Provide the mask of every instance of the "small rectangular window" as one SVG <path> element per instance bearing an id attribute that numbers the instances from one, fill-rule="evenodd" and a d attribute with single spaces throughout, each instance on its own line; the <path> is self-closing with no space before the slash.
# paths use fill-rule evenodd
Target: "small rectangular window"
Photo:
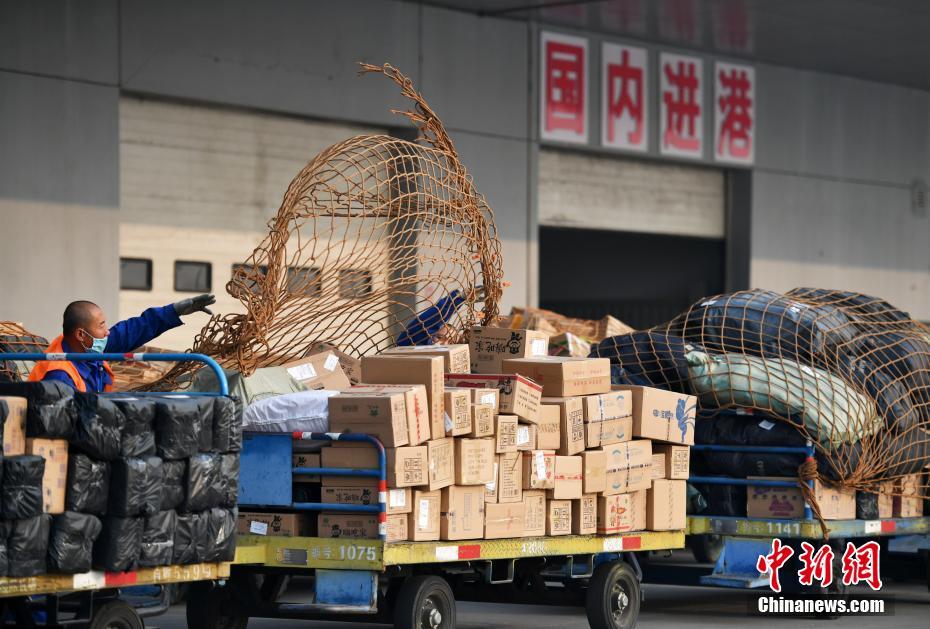
<path id="1" fill-rule="evenodd" d="M 174 266 L 174 290 L 178 292 L 195 292 L 200 293 L 212 291 L 212 267 L 211 263 L 198 261 L 175 261 Z"/>
<path id="2" fill-rule="evenodd" d="M 131 290 L 152 291 L 152 261 L 149 259 L 133 258 L 120 258 L 120 288 L 124 290 Z"/>
<path id="3" fill-rule="evenodd" d="M 369 295 L 372 291 L 372 275 L 370 271 L 358 269 L 344 269 L 339 272 L 339 296 L 343 299 L 359 299 Z"/>
<path id="4" fill-rule="evenodd" d="M 322 293 L 322 276 L 319 268 L 315 267 L 289 267 L 287 273 L 287 290 L 292 293 L 298 294 L 304 297 L 319 298 Z"/>

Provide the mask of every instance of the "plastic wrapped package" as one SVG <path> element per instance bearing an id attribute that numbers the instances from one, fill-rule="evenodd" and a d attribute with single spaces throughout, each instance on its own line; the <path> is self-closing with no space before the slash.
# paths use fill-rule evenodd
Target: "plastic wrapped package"
<path id="1" fill-rule="evenodd" d="M 66 510 L 101 515 L 106 514 L 108 502 L 110 481 L 110 463 L 103 461 L 97 461 L 82 453 L 71 452 L 69 455 L 66 494 Z"/>
<path id="2" fill-rule="evenodd" d="M 10 531 L 7 541 L 8 573 L 10 577 L 28 577 L 46 573 L 46 558 L 48 546 L 50 522 L 50 516 L 46 514 L 41 514 L 34 517 L 23 519 L 18 519 L 9 523 Z"/>
<path id="3" fill-rule="evenodd" d="M 133 458 L 119 459 L 112 464 L 108 513 L 123 517 L 147 515 L 155 513 L 161 509 L 164 472 L 161 459 L 157 457 L 149 457 L 145 459 Z"/>
<path id="4" fill-rule="evenodd" d="M 143 523 L 143 517 L 121 517 L 109 515 L 103 519 L 102 530 L 93 547 L 92 563 L 95 569 L 113 572 L 124 572 L 134 567 L 137 563 L 140 555 Z"/>
<path id="5" fill-rule="evenodd" d="M 240 466 L 240 458 L 238 453 L 230 453 L 220 455 L 220 477 L 222 489 L 222 495 L 221 506 L 231 508 L 236 506 L 238 493 L 238 485 Z"/>
<path id="6" fill-rule="evenodd" d="M 93 544 L 100 534 L 102 527 L 102 523 L 96 516 L 72 511 L 67 511 L 52 518 L 48 549 L 48 568 L 50 572 L 70 574 L 91 571 Z"/>
<path id="7" fill-rule="evenodd" d="M 76 419 L 75 390 L 63 382 L 57 381 L 43 381 L 39 382 L 4 383 L 0 384 L 0 395 L 25 397 L 27 401 L 26 436 L 30 438 L 69 439 L 72 435 Z"/>
<path id="8" fill-rule="evenodd" d="M 173 510 L 165 510 L 152 514 L 144 519 L 141 542 L 141 550 L 138 564 L 143 567 L 152 567 L 172 564 L 174 551 L 174 539 L 177 522 L 177 513 Z"/>
<path id="9" fill-rule="evenodd" d="M 177 509 L 183 505 L 186 494 L 186 485 L 187 461 L 183 459 L 179 460 L 165 460 L 162 465 L 163 473 L 163 477 L 160 510 L 166 510 Z"/>
<path id="10" fill-rule="evenodd" d="M 43 511 L 43 496 L 42 483 L 45 466 L 45 460 L 42 456 L 24 455 L 5 457 L 3 461 L 3 479 L 1 495 L 3 517 L 8 520 L 23 520 L 40 515 Z"/>
<path id="11" fill-rule="evenodd" d="M 856 519 L 867 520 L 875 520 L 879 519 L 878 499 L 878 494 L 864 491 L 856 491 Z"/>
<path id="12" fill-rule="evenodd" d="M 214 396 L 193 396 L 181 394 L 172 394 L 159 397 L 159 399 L 186 403 L 186 409 L 192 422 L 192 428 L 196 444 L 195 451 L 206 452 L 213 451 L 213 436 Z"/>
<path id="13" fill-rule="evenodd" d="M 703 515 L 711 515 L 741 517 L 747 517 L 747 491 L 746 486 L 693 483 L 694 487 L 703 497 L 707 505 L 705 510 L 700 513 Z"/>
<path id="14" fill-rule="evenodd" d="M 213 425 L 212 429 L 213 449 L 218 452 L 237 452 L 241 450 L 242 427 L 242 409 L 232 397 L 216 397 L 213 401 Z"/>
<path id="15" fill-rule="evenodd" d="M 70 441 L 72 447 L 98 460 L 112 461 L 120 457 L 121 437 L 125 421 L 122 413 L 113 401 L 106 397 L 93 394 L 77 393 L 75 397 L 78 412 L 73 435 Z"/>
<path id="16" fill-rule="evenodd" d="M 172 563 L 182 565 L 203 562 L 207 552 L 208 515 L 203 513 L 190 513 L 186 514 L 178 514 L 174 540 L 174 547 Z"/>
<path id="17" fill-rule="evenodd" d="M 146 464 L 143 492 L 143 505 L 142 514 L 147 516 L 152 515 L 160 511 L 163 491 L 164 479 L 164 468 L 162 459 L 155 456 L 151 456 L 144 459 Z"/>
<path id="18" fill-rule="evenodd" d="M 612 383 L 617 384 L 630 384 L 654 387 L 681 392 L 688 392 L 687 385 L 689 374 L 686 352 L 703 349 L 695 343 L 689 343 L 678 337 L 653 331 L 638 331 L 627 334 L 606 338 L 592 348 L 590 357 L 605 357 L 610 359 L 612 366 Z"/>
<path id="19" fill-rule="evenodd" d="M 0 577 L 8 576 L 9 566 L 8 541 L 11 525 L 11 523 L 6 521 L 0 521 Z"/>
<path id="20" fill-rule="evenodd" d="M 235 558 L 237 509 L 214 508 L 204 514 L 207 520 L 204 562 L 224 562 L 231 561 Z"/>
<path id="21" fill-rule="evenodd" d="M 200 404 L 197 399 L 185 396 L 159 397 L 156 402 L 155 431 L 157 455 L 166 460 L 174 460 L 187 458 L 197 453 L 199 443 L 196 429 L 202 422 L 200 415 Z"/>
<path id="22" fill-rule="evenodd" d="M 155 437 L 154 430 L 155 408 L 155 401 L 149 398 L 142 398 L 128 396 L 111 398 L 125 417 L 125 423 L 121 439 L 120 456 L 144 458 L 155 454 Z"/>
<path id="23" fill-rule="evenodd" d="M 183 512 L 198 512 L 220 506 L 224 499 L 224 483 L 221 477 L 221 456 L 216 454 L 197 454 L 189 459 L 187 468 L 184 505 Z"/>

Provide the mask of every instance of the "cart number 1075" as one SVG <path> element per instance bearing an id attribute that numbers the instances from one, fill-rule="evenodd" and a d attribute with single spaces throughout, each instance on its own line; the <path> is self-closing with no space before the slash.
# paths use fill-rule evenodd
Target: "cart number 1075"
<path id="1" fill-rule="evenodd" d="M 339 547 L 339 560 L 348 561 L 366 561 L 375 562 L 377 559 L 376 548 L 372 546 L 357 545 L 353 546 L 343 545 Z"/>

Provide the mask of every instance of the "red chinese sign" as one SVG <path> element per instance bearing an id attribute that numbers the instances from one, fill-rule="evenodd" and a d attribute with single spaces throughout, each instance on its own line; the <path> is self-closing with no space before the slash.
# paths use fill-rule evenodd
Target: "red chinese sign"
<path id="1" fill-rule="evenodd" d="M 755 80 L 754 69 L 749 66 L 718 62 L 714 69 L 715 81 L 715 128 L 714 151 L 716 160 L 750 164 L 754 161 L 755 94 L 754 87 Z"/>
<path id="2" fill-rule="evenodd" d="M 604 43 L 602 49 L 602 145 L 615 148 L 645 151 L 648 145 L 648 117 L 647 84 L 648 70 L 647 53 L 645 49 L 608 43 Z"/>
<path id="3" fill-rule="evenodd" d="M 660 150 L 662 154 L 683 157 L 701 157 L 703 153 L 703 63 L 700 58 L 674 54 L 663 53 L 660 57 Z"/>
<path id="4" fill-rule="evenodd" d="M 542 139 L 586 143 L 588 138 L 587 109 L 587 39 L 545 32 L 541 35 L 541 135 Z"/>
<path id="5" fill-rule="evenodd" d="M 849 541 L 842 557 L 842 583 L 847 586 L 865 583 L 877 592 L 882 586 L 880 575 L 879 553 L 880 547 L 876 541 L 868 541 L 857 547 Z M 834 565 L 835 553 L 827 543 L 816 549 L 809 542 L 801 542 L 801 552 L 797 557 L 802 566 L 797 572 L 799 584 L 803 586 L 814 586 L 817 581 L 821 587 L 828 588 L 834 581 Z M 781 543 L 781 539 L 775 538 L 772 542 L 772 548 L 770 553 L 758 557 L 756 567 L 760 573 L 768 573 L 770 590 L 780 593 L 782 588 L 779 571 L 794 555 L 794 549 Z"/>

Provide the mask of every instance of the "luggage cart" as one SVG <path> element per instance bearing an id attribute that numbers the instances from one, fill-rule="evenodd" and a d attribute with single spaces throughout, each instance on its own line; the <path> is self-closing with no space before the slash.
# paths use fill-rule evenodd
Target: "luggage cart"
<path id="1" fill-rule="evenodd" d="M 456 625 L 455 598 L 504 602 L 584 604 L 591 627 L 598 629 L 628 629 L 636 625 L 641 600 L 640 571 L 635 552 L 679 548 L 684 546 L 684 531 L 640 532 L 611 536 L 581 535 L 483 540 L 410 542 L 384 542 L 386 471 L 382 444 L 370 435 L 327 433 L 259 434 L 244 434 L 240 481 L 240 508 L 305 512 L 336 511 L 377 514 L 381 522 L 380 539 L 362 539 L 239 535 L 236 558 L 231 577 L 222 584 L 200 584 L 188 599 L 188 627 L 235 629 L 245 627 L 249 617 L 360 621 L 392 623 L 395 628 L 453 629 Z M 367 505 L 342 505 L 292 501 L 291 484 L 294 474 L 372 478 L 378 481 L 377 503 Z M 350 441 L 368 444 L 378 451 L 378 469 L 295 468 L 290 465 L 293 444 L 304 441 Z M 304 581 L 300 600 L 288 600 L 287 587 L 293 581 Z"/>
<path id="2" fill-rule="evenodd" d="M 95 571 L 79 574 L 47 574 L 30 577 L 0 577 L 0 626 L 11 626 L 20 628 L 81 626 L 90 629 L 117 627 L 129 629 L 143 628 L 142 618 L 156 616 L 165 612 L 171 603 L 170 585 L 226 579 L 230 574 L 230 563 L 200 563 L 188 565 L 173 565 L 139 569 L 121 573 Z M 176 362 L 193 361 L 205 363 L 216 375 L 220 390 L 215 393 L 188 393 L 184 395 L 228 396 L 228 386 L 223 369 L 207 355 L 187 353 L 64 353 L 54 354 L 32 353 L 0 353 L 0 360 L 36 361 L 49 360 L 90 361 L 133 361 L 142 362 L 159 361 Z M 137 396 L 160 395 L 156 393 L 132 393 Z"/>

